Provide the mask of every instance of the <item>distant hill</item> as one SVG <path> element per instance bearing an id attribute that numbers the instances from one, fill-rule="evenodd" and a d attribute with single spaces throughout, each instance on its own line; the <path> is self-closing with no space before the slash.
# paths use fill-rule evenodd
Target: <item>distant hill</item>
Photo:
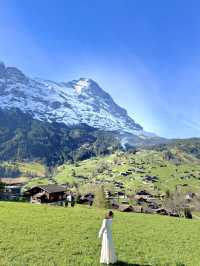
<path id="1" fill-rule="evenodd" d="M 71 164 L 67 163 L 58 167 L 53 179 L 57 182 L 62 184 L 69 183 L 86 183 L 91 181 L 105 183 L 105 186 L 111 187 L 115 187 L 116 182 L 122 183 L 124 188 L 128 194 L 133 194 L 135 191 L 145 189 L 152 192 L 154 194 L 165 192 L 169 189 L 171 191 L 175 190 L 176 186 L 179 186 L 184 189 L 190 191 L 199 191 L 200 175 L 200 160 L 195 157 L 177 149 L 172 149 L 161 151 L 149 150 L 140 150 L 136 153 L 122 152 L 118 152 L 114 154 L 102 157 L 91 158 L 91 159 L 81 161 L 76 164 Z"/>
<path id="2" fill-rule="evenodd" d="M 192 138 L 188 139 L 172 139 L 165 143 L 162 143 L 148 147 L 151 149 L 153 149 L 162 151 L 172 149 L 176 149 L 180 151 L 184 152 L 197 158 L 198 159 L 200 159 L 200 138 Z"/>

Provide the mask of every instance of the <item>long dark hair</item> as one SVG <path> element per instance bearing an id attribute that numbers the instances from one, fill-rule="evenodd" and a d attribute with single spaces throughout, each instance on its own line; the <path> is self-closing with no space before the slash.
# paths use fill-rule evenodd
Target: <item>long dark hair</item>
<path id="1" fill-rule="evenodd" d="M 113 217 L 114 215 L 115 214 L 111 211 L 110 210 L 107 214 L 106 212 L 105 219 L 109 219 Z"/>

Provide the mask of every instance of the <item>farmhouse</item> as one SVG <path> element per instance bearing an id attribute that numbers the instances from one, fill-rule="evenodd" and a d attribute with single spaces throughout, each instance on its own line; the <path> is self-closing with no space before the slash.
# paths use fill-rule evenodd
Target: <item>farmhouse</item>
<path id="1" fill-rule="evenodd" d="M 3 185 L 3 186 L 0 191 L 0 200 L 16 200 L 20 198 L 21 196 L 21 191 L 24 180 L 21 178 L 1 178 L 0 180 Z"/>
<path id="2" fill-rule="evenodd" d="M 115 192 L 114 193 L 114 197 L 118 199 L 118 200 L 121 199 L 126 199 L 127 197 L 124 191 L 117 191 Z"/>
<path id="3" fill-rule="evenodd" d="M 156 210 L 156 213 L 162 215 L 169 215 L 169 211 L 163 208 L 160 208 Z"/>
<path id="4" fill-rule="evenodd" d="M 118 208 L 119 211 L 124 212 L 133 212 L 133 207 L 130 205 L 120 205 Z"/>
<path id="5" fill-rule="evenodd" d="M 12 185 L 13 186 L 7 185 L 2 189 L 1 188 L 0 195 L 0 200 L 16 200 L 20 198 L 21 194 L 21 188 L 20 186 L 16 186 Z"/>
<path id="6" fill-rule="evenodd" d="M 138 192 L 137 191 L 136 195 L 143 196 L 153 197 L 152 196 L 152 194 L 151 194 L 145 190 L 142 190 Z"/>
<path id="7" fill-rule="evenodd" d="M 143 211 L 143 207 L 139 206 L 134 206 L 130 205 L 126 204 L 128 205 L 120 205 L 118 206 L 118 210 L 122 212 L 132 212 L 139 213 L 143 213 L 144 209 Z"/>
<path id="8" fill-rule="evenodd" d="M 148 183 L 149 182 L 150 182 L 154 183 L 158 181 L 159 178 L 157 176 L 153 176 L 147 175 L 142 179 Z"/>
<path id="9" fill-rule="evenodd" d="M 152 200 L 151 202 L 151 200 L 147 200 L 148 206 L 148 208 L 153 209 L 159 209 L 161 206 L 161 204 L 158 204 L 158 202 Z"/>
<path id="10" fill-rule="evenodd" d="M 65 200 L 66 198 L 66 193 L 65 193 L 67 189 L 65 186 L 60 186 L 52 184 L 48 185 L 46 185 L 36 186 L 25 192 L 25 196 L 26 195 L 30 197 L 30 202 L 33 203 L 51 203 Z"/>
<path id="11" fill-rule="evenodd" d="M 144 190 L 142 191 L 137 192 L 135 196 L 134 197 L 135 200 L 139 203 L 145 202 L 150 198 L 152 198 L 152 195 L 146 191 Z"/>
<path id="12" fill-rule="evenodd" d="M 79 202 L 81 204 L 87 204 L 92 205 L 94 200 L 94 194 L 93 193 L 90 193 L 86 194 L 80 197 Z"/>

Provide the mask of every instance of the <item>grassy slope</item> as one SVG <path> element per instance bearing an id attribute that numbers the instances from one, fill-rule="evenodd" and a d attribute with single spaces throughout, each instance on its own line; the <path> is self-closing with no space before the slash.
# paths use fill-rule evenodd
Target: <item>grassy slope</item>
<path id="1" fill-rule="evenodd" d="M 115 154 L 104 157 L 98 157 L 82 161 L 76 164 L 66 164 L 59 166 L 54 177 L 57 182 L 62 184 L 67 183 L 77 183 L 84 182 L 73 176 L 74 170 L 76 175 L 84 176 L 90 179 L 101 179 L 122 181 L 125 185 L 127 191 L 131 193 L 139 189 L 143 189 L 154 190 L 156 185 L 161 192 L 165 192 L 167 189 L 174 190 L 176 185 L 180 185 L 187 184 L 188 186 L 183 188 L 189 191 L 196 191 L 200 192 L 200 160 L 198 160 L 194 157 L 174 149 L 172 152 L 181 160 L 181 164 L 177 166 L 171 161 L 164 160 L 161 152 L 144 150 L 136 153 L 136 155 L 132 154 L 123 154 L 119 156 Z M 34 162 L 32 163 L 22 163 L 18 162 L 17 165 L 22 173 L 22 177 L 26 179 L 28 182 L 26 187 L 30 187 L 39 184 L 45 184 L 53 182 L 45 177 L 45 167 L 39 163 Z M 104 162 L 108 164 L 110 171 L 106 170 L 96 176 L 92 174 L 97 166 Z M 142 179 L 146 175 L 154 175 L 159 177 L 159 181 L 154 184 L 151 183 L 145 184 Z M 133 171 L 133 173 L 126 177 L 122 176 L 121 173 L 125 172 L 129 169 L 137 169 L 140 167 L 144 167 L 144 173 L 137 173 Z M 27 172 L 34 174 L 39 177 L 31 178 L 27 177 Z M 194 175 L 188 179 L 182 179 L 179 177 L 191 175 L 190 174 Z M 13 163 L 2 163 L 5 164 L 13 165 Z"/>
<path id="2" fill-rule="evenodd" d="M 44 175 L 45 170 L 43 165 L 38 162 L 26 162 L 28 163 L 24 162 L 3 162 L 2 165 L 9 166 L 14 166 L 19 168 L 21 172 L 25 173 L 27 172 L 31 172 L 37 175 L 41 175 L 40 176 Z"/>
<path id="3" fill-rule="evenodd" d="M 12 167 L 16 167 L 20 170 L 21 174 L 18 179 L 19 180 L 22 182 L 27 182 L 28 186 L 30 187 L 35 185 L 36 184 L 48 184 L 49 182 L 50 181 L 46 178 L 45 177 L 45 169 L 44 165 L 39 162 L 2 162 L 0 165 L 5 166 Z M 36 177 L 31 177 L 31 175 L 34 176 Z"/>
<path id="4" fill-rule="evenodd" d="M 13 167 L 17 167 L 19 169 L 21 173 L 21 177 L 25 177 L 26 178 L 28 174 L 31 174 L 40 177 L 44 177 L 45 175 L 45 166 L 38 162 L 2 162 L 1 165 L 4 166 Z"/>
<path id="5" fill-rule="evenodd" d="M 74 209 L 69 208 L 40 206 L 18 203 L 0 203 L 0 233 L 1 237 L 0 244 L 0 265 L 5 266 L 62 266 L 69 265 L 73 266 L 84 265 L 89 265 L 94 266 L 99 265 L 100 245 L 100 240 L 96 237 L 105 211 L 76 206 Z M 200 243 L 199 238 L 200 222 L 159 216 L 135 214 L 129 214 L 116 212 L 113 227 L 113 235 L 119 260 L 124 262 L 124 265 L 174 265 L 199 265 L 200 255 Z"/>
<path id="6" fill-rule="evenodd" d="M 123 155 L 118 159 L 120 163 L 116 163 L 116 155 L 106 156 L 108 157 L 95 158 L 83 161 L 75 165 L 66 164 L 59 167 L 55 176 L 55 180 L 59 183 L 70 182 L 68 183 L 78 182 L 77 178 L 73 177 L 72 173 L 73 173 L 72 169 L 74 169 L 76 175 L 83 175 L 91 179 L 92 177 L 92 173 L 96 166 L 102 162 L 107 162 L 111 170 L 110 172 L 106 171 L 94 177 L 98 179 L 103 179 L 118 180 L 124 182 L 127 189 L 136 190 L 140 188 L 145 188 L 150 190 L 154 188 L 153 183 L 144 184 L 142 178 L 146 175 L 154 175 L 159 177 L 159 182 L 154 184 L 163 192 L 167 190 L 167 189 L 174 190 L 175 186 L 178 185 L 188 184 L 190 186 L 186 189 L 194 191 L 199 191 L 200 179 L 200 161 L 192 157 L 191 159 L 188 155 L 174 151 L 178 157 L 182 160 L 181 165 L 177 166 L 171 161 L 167 161 L 163 159 L 161 152 L 151 151 L 140 151 L 135 155 L 131 154 L 127 154 Z M 144 173 L 136 173 L 134 172 L 130 175 L 126 177 L 121 176 L 121 172 L 125 172 L 129 169 L 136 169 L 141 166 L 141 163 L 143 163 Z M 188 174 L 194 174 L 194 177 L 187 179 L 181 179 L 180 177 L 189 175 Z"/>

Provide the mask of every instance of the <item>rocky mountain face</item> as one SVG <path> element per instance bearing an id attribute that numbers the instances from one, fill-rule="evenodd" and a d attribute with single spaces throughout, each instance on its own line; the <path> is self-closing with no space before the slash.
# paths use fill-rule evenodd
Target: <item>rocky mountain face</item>
<path id="1" fill-rule="evenodd" d="M 26 113 L 31 114 L 33 118 L 41 121 L 63 123 L 68 126 L 81 124 L 85 124 L 91 127 L 109 131 L 118 131 L 122 133 L 126 132 L 144 138 L 150 136 L 144 132 L 142 127 L 129 117 L 126 110 L 117 105 L 109 94 L 104 91 L 96 82 L 90 79 L 83 78 L 69 82 L 57 82 L 46 80 L 29 78 L 18 69 L 14 67 L 6 67 L 4 63 L 0 63 L 0 108 L 5 110 L 6 109 L 17 108 Z"/>

